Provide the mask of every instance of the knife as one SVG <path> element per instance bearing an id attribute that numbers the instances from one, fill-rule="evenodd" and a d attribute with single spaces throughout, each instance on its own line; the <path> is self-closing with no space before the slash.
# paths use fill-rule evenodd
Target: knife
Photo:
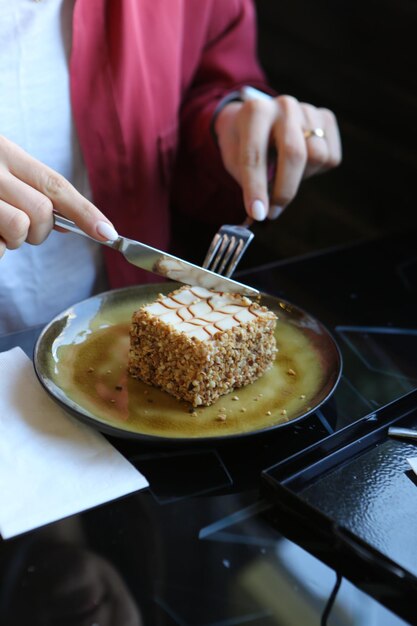
<path id="1" fill-rule="evenodd" d="M 54 213 L 54 225 L 84 236 L 96 242 L 112 248 L 122 253 L 129 262 L 136 266 L 163 277 L 192 286 L 198 286 L 215 291 L 235 293 L 251 296 L 259 296 L 259 291 L 253 288 L 193 264 L 140 242 L 120 236 L 114 241 L 99 241 L 89 236 L 70 220 Z"/>

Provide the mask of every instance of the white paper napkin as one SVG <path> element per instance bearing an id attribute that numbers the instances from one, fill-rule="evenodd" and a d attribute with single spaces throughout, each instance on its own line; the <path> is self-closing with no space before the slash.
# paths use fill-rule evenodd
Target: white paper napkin
<path id="1" fill-rule="evenodd" d="M 409 457 L 411 458 L 407 458 L 407 460 L 416 475 L 417 473 L 417 457 Z"/>
<path id="2" fill-rule="evenodd" d="M 0 533 L 5 539 L 109 501 L 148 486 L 148 482 L 101 434 L 66 414 L 45 392 L 38 381 L 31 361 L 19 347 L 0 354 Z"/>

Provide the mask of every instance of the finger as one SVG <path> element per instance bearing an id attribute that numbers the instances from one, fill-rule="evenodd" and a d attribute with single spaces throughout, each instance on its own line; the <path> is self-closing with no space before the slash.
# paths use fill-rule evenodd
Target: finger
<path id="1" fill-rule="evenodd" d="M 242 108 L 241 113 L 239 156 L 239 163 L 240 177 L 245 207 L 249 215 L 255 219 L 261 221 L 267 216 L 269 205 L 268 182 L 268 152 L 270 136 L 270 130 L 277 111 L 275 102 L 271 98 L 271 101 L 253 100 L 246 102 Z"/>
<path id="2" fill-rule="evenodd" d="M 15 249 L 21 246 L 22 244 L 27 238 L 30 225 L 30 220 L 26 213 L 22 211 L 2 200 L 0 200 L 0 236 L 5 246 L 10 249 Z"/>
<path id="3" fill-rule="evenodd" d="M 307 153 L 307 161 L 304 178 L 317 174 L 328 167 L 329 157 L 329 150 L 327 138 L 327 129 L 321 111 L 315 107 L 309 104 L 303 103 L 301 106 L 304 119 L 303 127 L 306 132 L 316 129 L 322 129 L 324 133 L 324 137 L 312 135 L 305 138 Z"/>
<path id="4" fill-rule="evenodd" d="M 71 219 L 88 234 L 100 240 L 107 239 L 112 227 L 110 222 L 101 211 L 85 198 L 62 176 L 52 169 L 36 160 L 19 147 L 3 137 L 0 137 L 0 148 L 5 157 L 5 161 L 10 173 L 48 198 L 56 211 Z M 118 238 L 115 229 L 113 239 Z M 108 226 L 103 228 L 103 223 Z M 103 237 L 102 229 L 105 233 Z"/>
<path id="5" fill-rule="evenodd" d="M 0 260 L 3 257 L 6 250 L 6 244 L 4 240 L 0 237 Z"/>
<path id="6" fill-rule="evenodd" d="M 342 150 L 341 139 L 338 124 L 335 116 L 333 112 L 327 109 L 320 109 L 323 121 L 323 126 L 325 130 L 328 149 L 328 156 L 327 169 L 339 166 L 342 160 Z"/>
<path id="7" fill-rule="evenodd" d="M 277 170 L 273 187 L 271 204 L 275 207 L 286 207 L 295 196 L 303 176 L 307 160 L 307 150 L 302 129 L 303 118 L 299 103 L 295 98 L 288 96 L 280 96 L 278 99 L 281 111 L 280 116 L 274 127 L 274 137 L 278 154 Z"/>
<path id="8" fill-rule="evenodd" d="M 30 224 L 27 235 L 27 242 L 33 244 L 39 244 L 47 238 L 53 226 L 52 212 L 53 208 L 51 200 L 32 187 L 21 181 L 9 173 L 0 173 L 0 185 L 2 200 L 12 206 L 25 212 L 29 218 Z"/>

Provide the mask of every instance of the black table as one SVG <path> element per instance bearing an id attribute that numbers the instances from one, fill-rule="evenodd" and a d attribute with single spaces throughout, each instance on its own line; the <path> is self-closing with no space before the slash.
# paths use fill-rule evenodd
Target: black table
<path id="1" fill-rule="evenodd" d="M 145 625 L 222 626 L 249 624 L 256 626 L 334 624 L 392 625 L 417 622 L 412 613 L 408 586 L 396 578 L 398 571 L 385 570 L 383 561 L 370 563 L 367 543 L 351 551 L 328 533 L 317 532 L 317 520 L 310 523 L 299 497 L 304 488 L 317 497 L 315 503 L 325 501 L 329 486 L 294 483 L 294 472 L 305 478 L 305 460 L 324 463 L 329 452 L 339 452 L 365 435 L 373 437 L 378 415 L 387 422 L 406 413 L 411 421 L 417 406 L 417 328 L 417 233 L 394 233 L 389 239 L 368 241 L 242 272 L 239 279 L 299 305 L 326 324 L 338 341 L 344 360 L 343 376 L 334 395 L 317 412 L 302 421 L 264 436 L 211 447 L 161 448 L 109 437 L 110 441 L 148 478 L 151 488 L 37 530 L 0 543 L 0 625 L 138 625 L 140 615 Z M 0 351 L 19 345 L 30 355 L 40 330 L 36 328 L 0 338 Z M 361 503 L 352 499 L 349 513 L 362 516 Z M 403 524 L 415 524 L 415 518 Z"/>

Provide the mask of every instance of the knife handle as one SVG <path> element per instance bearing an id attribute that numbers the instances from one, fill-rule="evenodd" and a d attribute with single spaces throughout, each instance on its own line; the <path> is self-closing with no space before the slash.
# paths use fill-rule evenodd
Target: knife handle
<path id="1" fill-rule="evenodd" d="M 60 227 L 64 228 L 64 229 L 83 236 L 97 243 L 108 246 L 116 249 L 119 239 L 112 241 L 101 241 L 94 238 L 89 235 L 81 229 L 72 221 L 60 215 L 53 213 L 54 225 Z"/>

